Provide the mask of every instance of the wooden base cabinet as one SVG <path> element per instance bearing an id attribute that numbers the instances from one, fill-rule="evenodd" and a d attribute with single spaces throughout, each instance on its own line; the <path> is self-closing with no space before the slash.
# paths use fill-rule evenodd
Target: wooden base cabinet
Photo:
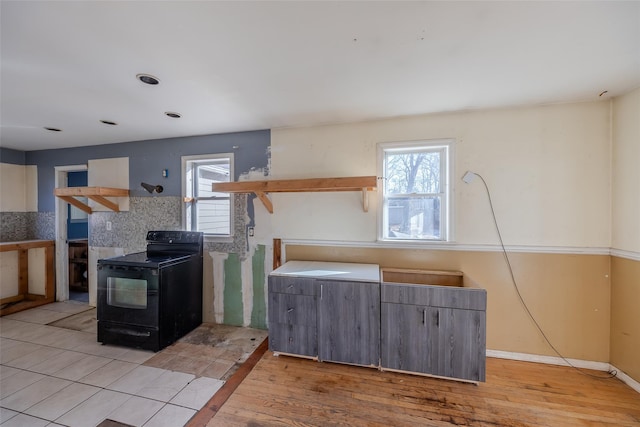
<path id="1" fill-rule="evenodd" d="M 381 368 L 386 369 L 414 372 L 473 381 L 485 381 L 486 349 L 486 291 L 481 289 L 451 288 L 437 286 L 382 283 L 381 288 Z"/>

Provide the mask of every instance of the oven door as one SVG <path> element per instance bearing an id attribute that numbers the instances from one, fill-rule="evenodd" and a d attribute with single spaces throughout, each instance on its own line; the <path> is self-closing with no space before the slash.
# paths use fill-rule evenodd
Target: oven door
<path id="1" fill-rule="evenodd" d="M 157 328 L 159 321 L 159 308 L 160 302 L 159 291 L 159 268 L 98 264 L 97 321 L 112 322 L 123 324 Z"/>

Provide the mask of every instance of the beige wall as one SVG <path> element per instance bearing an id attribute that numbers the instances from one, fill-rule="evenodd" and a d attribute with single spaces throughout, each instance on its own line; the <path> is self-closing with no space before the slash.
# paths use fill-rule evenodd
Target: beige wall
<path id="1" fill-rule="evenodd" d="M 640 383 L 640 311 L 639 307 L 640 299 L 640 261 L 627 259 L 613 256 L 612 261 L 611 323 L 611 353 L 610 362 Z"/>
<path id="2" fill-rule="evenodd" d="M 37 211 L 37 166 L 29 166 L 0 163 L 0 212 L 30 212 Z"/>
<path id="3" fill-rule="evenodd" d="M 640 380 L 640 186 L 640 88 L 630 93 L 615 99 L 613 103 L 612 216 L 612 258 L 611 329 L 610 333 L 611 363 L 639 382 Z"/>
<path id="4" fill-rule="evenodd" d="M 484 188 L 478 181 L 466 186 L 459 178 L 469 169 L 482 174 L 490 185 L 496 211 L 506 243 L 513 245 L 592 247 L 609 248 L 610 242 L 610 102 L 593 102 L 526 108 L 426 115 L 361 123 L 293 129 L 276 129 L 272 130 L 271 173 L 273 178 L 292 178 L 369 175 L 377 174 L 377 144 L 381 142 L 450 138 L 455 139 L 454 199 L 456 216 L 453 220 L 456 241 L 465 244 L 496 244 L 497 240 Z M 363 213 L 360 193 L 290 193 L 273 195 L 274 213 L 269 220 L 273 236 L 292 239 L 315 239 L 373 242 L 377 237 L 377 205 L 375 196 L 369 213 Z M 264 214 L 264 207 L 258 205 L 256 214 Z"/>
<path id="5" fill-rule="evenodd" d="M 519 289 L 529 308 L 553 345 L 564 357 L 601 362 L 609 362 L 609 324 L 610 314 L 609 255 L 590 255 L 511 253 L 510 258 Z M 375 263 L 385 267 L 456 270 L 464 272 L 465 286 L 476 286 L 486 289 L 488 296 L 487 319 L 487 349 L 558 357 L 537 330 L 518 299 L 502 254 L 495 252 L 342 247 L 297 245 L 286 245 L 286 260 L 322 260 L 326 261 Z"/>

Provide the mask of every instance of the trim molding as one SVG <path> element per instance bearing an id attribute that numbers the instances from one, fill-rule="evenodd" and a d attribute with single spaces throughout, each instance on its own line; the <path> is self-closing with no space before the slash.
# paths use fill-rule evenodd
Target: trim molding
<path id="1" fill-rule="evenodd" d="M 490 357 L 515 360 L 564 366 L 570 366 L 565 360 L 559 357 L 522 353 L 486 349 L 486 356 Z M 603 371 L 609 371 L 611 368 L 610 364 L 606 362 L 587 361 L 579 359 L 573 359 L 567 358 L 570 364 L 579 368 Z"/>
<path id="2" fill-rule="evenodd" d="M 566 361 L 559 357 L 538 355 L 532 354 L 511 352 L 486 349 L 486 356 L 490 357 L 514 360 L 563 366 L 570 366 Z M 595 370 L 607 372 L 610 371 L 616 371 L 616 377 L 640 394 L 640 383 L 613 365 L 603 362 L 588 361 L 577 359 L 567 359 L 572 365 L 579 368 Z"/>
<path id="3" fill-rule="evenodd" d="M 470 251 L 501 252 L 502 248 L 498 245 L 466 244 L 462 244 L 446 242 L 432 243 L 394 242 L 383 241 L 367 242 L 334 241 L 326 240 L 282 239 L 282 244 L 287 245 L 320 246 L 341 247 L 368 248 L 411 249 L 438 250 L 461 251 Z M 558 246 L 537 246 L 511 245 L 504 248 L 511 253 L 544 253 L 567 254 L 598 255 L 611 255 L 611 249 L 604 247 L 580 247 Z M 638 256 L 640 260 L 640 254 Z"/>
<path id="4" fill-rule="evenodd" d="M 621 370 L 617 368 L 613 365 L 611 365 L 611 369 L 617 371 L 617 378 L 618 378 L 622 381 L 628 385 L 637 392 L 640 393 L 640 383 L 629 376 Z"/>
<path id="5" fill-rule="evenodd" d="M 629 251 L 611 248 L 611 256 L 620 257 L 618 258 L 623 258 L 636 261 L 640 261 L 640 252 Z"/>

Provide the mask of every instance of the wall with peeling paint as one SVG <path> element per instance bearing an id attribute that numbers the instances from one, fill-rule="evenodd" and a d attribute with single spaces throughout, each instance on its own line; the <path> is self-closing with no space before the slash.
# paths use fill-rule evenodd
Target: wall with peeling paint
<path id="1" fill-rule="evenodd" d="M 234 253 L 208 252 L 205 257 L 205 262 L 209 261 L 212 266 L 211 270 L 213 278 L 213 312 L 206 313 L 205 320 L 218 323 L 241 326 L 249 326 L 266 330 L 266 297 L 268 266 L 272 265 L 272 246 L 250 243 L 250 249 L 247 256 L 243 258 Z"/>

